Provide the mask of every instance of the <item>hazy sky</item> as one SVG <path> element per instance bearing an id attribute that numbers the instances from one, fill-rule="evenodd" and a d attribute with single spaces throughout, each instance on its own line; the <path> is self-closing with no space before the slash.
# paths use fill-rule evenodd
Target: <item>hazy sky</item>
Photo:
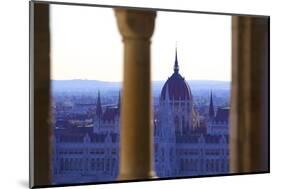
<path id="1" fill-rule="evenodd" d="M 122 81 L 123 59 L 123 46 L 119 32 L 117 28 L 115 17 L 113 10 L 109 8 L 102 8 L 78 6 L 51 5 L 51 42 L 52 52 L 51 79 L 90 79 L 108 81 Z M 154 33 L 152 39 L 151 57 L 152 67 L 152 80 L 165 80 L 172 74 L 175 55 L 175 48 L 177 43 L 180 74 L 188 80 L 219 80 L 230 81 L 231 77 L 231 19 L 229 16 L 198 14 L 167 12 L 157 12 L 156 23 Z"/>

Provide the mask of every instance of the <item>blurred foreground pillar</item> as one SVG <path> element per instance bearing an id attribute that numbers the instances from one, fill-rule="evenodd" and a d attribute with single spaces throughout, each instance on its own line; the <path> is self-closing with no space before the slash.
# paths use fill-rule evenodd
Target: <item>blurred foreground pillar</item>
<path id="1" fill-rule="evenodd" d="M 118 27 L 123 39 L 124 47 L 124 69 L 121 113 L 121 126 L 120 149 L 120 163 L 119 180 L 146 179 L 154 177 L 153 164 L 153 144 L 152 131 L 153 127 L 152 116 L 151 88 L 150 57 L 150 39 L 154 30 L 154 23 L 156 15 L 156 12 L 152 11 L 143 11 L 117 8 L 115 11 Z"/>
<path id="2" fill-rule="evenodd" d="M 269 130 L 269 96 L 268 98 L 269 86 L 269 17 L 232 16 L 232 95 L 231 106 L 230 161 L 230 168 L 232 173 L 269 172 L 269 148 L 268 144 Z"/>
<path id="3" fill-rule="evenodd" d="M 30 5 L 30 154 L 30 187 L 37 186 L 45 186 L 51 184 L 51 130 L 49 113 L 50 111 L 50 44 L 49 9 L 50 9 L 48 4 L 33 2 L 31 0 Z"/>

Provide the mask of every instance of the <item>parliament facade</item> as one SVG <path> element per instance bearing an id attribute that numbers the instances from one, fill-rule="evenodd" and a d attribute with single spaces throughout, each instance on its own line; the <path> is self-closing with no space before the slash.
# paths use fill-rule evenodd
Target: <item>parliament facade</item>
<path id="1" fill-rule="evenodd" d="M 211 94 L 208 111 L 208 115 L 203 117 L 198 113 L 194 107 L 192 92 L 186 80 L 180 75 L 177 55 L 177 51 L 176 53 L 173 73 L 168 79 L 162 88 L 157 109 L 154 113 L 154 165 L 155 171 L 158 177 L 176 177 L 195 176 L 215 174 L 225 174 L 229 172 L 229 123 L 228 119 L 229 111 L 229 107 L 222 107 L 215 109 L 212 92 Z M 118 102 L 113 105 L 102 105 L 100 93 L 98 93 L 97 101 L 92 109 L 95 114 L 89 119 L 80 119 L 82 127 L 76 127 L 68 128 L 59 126 L 61 120 L 57 117 L 54 118 L 53 157 L 52 162 L 53 182 L 57 184 L 64 183 L 115 181 L 118 176 L 119 166 L 119 147 L 120 135 L 119 131 L 120 105 L 120 94 Z"/>

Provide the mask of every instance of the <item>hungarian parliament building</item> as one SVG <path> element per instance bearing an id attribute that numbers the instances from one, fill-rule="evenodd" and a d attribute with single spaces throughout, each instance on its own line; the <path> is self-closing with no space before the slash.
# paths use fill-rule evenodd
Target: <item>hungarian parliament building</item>
<path id="1" fill-rule="evenodd" d="M 229 173 L 229 107 L 220 107 L 215 109 L 212 92 L 209 98 L 208 116 L 204 116 L 204 124 L 202 124 L 201 117 L 194 107 L 194 103 L 191 90 L 186 80 L 180 75 L 178 61 L 176 52 L 173 74 L 167 80 L 162 88 L 159 99 L 159 103 L 154 113 L 154 167 L 157 177 L 164 178 L 186 177 L 212 175 L 225 174 Z M 120 94 L 117 102 L 111 106 L 102 103 L 100 93 L 98 93 L 97 102 L 91 107 L 87 109 L 82 108 L 77 110 L 80 114 L 84 111 L 86 115 L 90 109 L 92 116 L 77 116 L 77 120 L 73 119 L 70 122 L 79 122 L 83 126 L 77 127 L 64 127 L 60 125 L 64 123 L 63 119 L 67 119 L 67 108 L 60 110 L 54 106 L 53 111 L 63 111 L 65 114 L 63 118 L 54 116 L 54 134 L 52 140 L 53 147 L 52 170 L 52 177 L 53 183 L 58 184 L 97 182 L 107 182 L 117 180 L 119 170 L 120 112 Z"/>

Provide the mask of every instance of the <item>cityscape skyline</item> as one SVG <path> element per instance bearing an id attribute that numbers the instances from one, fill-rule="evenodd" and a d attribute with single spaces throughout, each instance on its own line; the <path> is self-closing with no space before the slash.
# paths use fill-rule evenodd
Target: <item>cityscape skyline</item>
<path id="1" fill-rule="evenodd" d="M 221 174 L 227 174 L 229 170 L 229 126 L 228 121 L 231 72 L 230 39 L 230 17 L 226 16 L 164 12 L 159 11 L 151 44 L 151 76 L 153 96 L 153 121 L 151 125 L 153 129 L 153 168 L 158 178 L 165 178 L 183 176 L 197 176 Z M 122 82 L 123 68 L 123 45 L 112 9 L 96 8 L 52 6 L 51 10 L 51 56 L 52 62 L 51 66 L 52 122 L 53 133 L 52 180 L 54 184 L 64 183 L 113 181 L 118 178 L 120 159 L 120 138 L 124 137 L 120 132 L 120 115 L 122 107 L 122 84 L 117 82 Z M 216 95 L 211 91 L 216 86 Z M 139 108 L 137 104 L 131 108 Z M 190 82 L 195 80 L 204 82 Z M 100 92 L 102 88 L 107 90 Z"/>
<path id="2" fill-rule="evenodd" d="M 230 109 L 228 105 L 229 97 L 225 95 L 215 100 L 212 91 L 208 97 L 199 95 L 197 99 L 193 97 L 191 88 L 189 84 L 180 73 L 178 67 L 178 61 L 176 55 L 173 70 L 170 71 L 170 76 L 161 87 L 161 91 L 157 102 L 153 104 L 153 168 L 156 174 L 160 178 L 168 178 L 181 176 L 203 176 L 221 174 L 227 174 L 229 171 L 229 129 L 228 118 Z M 121 146 L 119 144 L 121 136 L 120 129 L 120 114 L 122 105 L 120 90 L 117 95 L 111 91 L 108 95 L 102 96 L 99 90 L 96 95 L 84 96 L 86 95 L 73 93 L 69 96 L 54 94 L 54 102 L 52 106 L 54 120 L 53 123 L 54 134 L 53 147 L 53 166 L 52 179 L 53 184 L 83 182 L 96 182 L 113 181 L 117 178 L 119 173 L 120 151 Z"/>

